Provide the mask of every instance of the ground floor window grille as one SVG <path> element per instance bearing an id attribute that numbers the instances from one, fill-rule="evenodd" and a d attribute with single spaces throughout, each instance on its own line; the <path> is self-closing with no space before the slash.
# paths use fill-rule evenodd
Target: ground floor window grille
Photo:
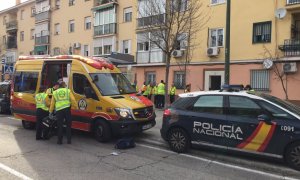
<path id="1" fill-rule="evenodd" d="M 261 91 L 269 91 L 270 89 L 270 71 L 268 70 L 251 70 L 251 76 L 250 83 L 251 81 L 251 86 L 254 90 Z"/>

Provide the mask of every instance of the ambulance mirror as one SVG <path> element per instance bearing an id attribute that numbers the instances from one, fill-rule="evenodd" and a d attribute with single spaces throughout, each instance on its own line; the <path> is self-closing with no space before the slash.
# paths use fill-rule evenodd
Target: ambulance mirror
<path id="1" fill-rule="evenodd" d="M 89 87 L 85 87 L 84 89 L 84 93 L 87 99 L 88 98 L 92 98 L 92 89 Z"/>
<path id="2" fill-rule="evenodd" d="M 259 115 L 258 118 L 259 121 L 262 121 L 269 125 L 271 125 L 272 124 L 271 119 L 268 115 L 262 114 L 263 115 Z"/>

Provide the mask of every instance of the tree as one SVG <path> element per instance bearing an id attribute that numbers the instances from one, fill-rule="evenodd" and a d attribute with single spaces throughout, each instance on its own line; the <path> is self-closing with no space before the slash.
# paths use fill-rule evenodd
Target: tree
<path id="1" fill-rule="evenodd" d="M 264 51 L 263 55 L 264 59 L 269 59 L 273 61 L 273 65 L 271 70 L 274 72 L 276 79 L 280 81 L 282 89 L 283 90 L 285 95 L 285 99 L 288 100 L 287 83 L 287 74 L 284 73 L 281 69 L 278 64 L 279 64 L 279 54 L 277 50 L 275 53 L 275 55 L 273 55 L 269 49 L 265 46 L 263 46 Z"/>
<path id="2" fill-rule="evenodd" d="M 210 16 L 202 10 L 203 5 L 201 1 L 197 0 L 139 0 L 138 9 L 139 14 L 138 21 L 138 27 L 140 27 L 143 32 L 143 38 L 150 42 L 149 48 L 154 45 L 164 53 L 166 62 L 165 68 L 166 72 L 165 77 L 165 103 L 167 99 L 169 79 L 170 64 L 172 56 L 173 51 L 177 49 L 186 49 L 186 52 L 189 52 L 187 48 L 193 47 L 191 45 L 197 34 L 204 26 L 207 22 Z M 186 62 L 189 61 L 190 57 L 186 55 Z"/>

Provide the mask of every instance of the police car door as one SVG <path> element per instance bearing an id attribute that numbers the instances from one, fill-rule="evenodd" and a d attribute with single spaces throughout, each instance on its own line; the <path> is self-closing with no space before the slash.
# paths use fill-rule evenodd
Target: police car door
<path id="1" fill-rule="evenodd" d="M 74 94 L 79 110 L 72 110 L 72 121 L 73 119 L 72 126 L 73 128 L 88 131 L 90 130 L 90 127 L 93 113 L 96 112 L 97 102 L 98 104 L 98 98 L 90 82 L 87 77 L 83 74 L 77 73 L 73 73 L 72 76 L 72 87 Z M 86 98 L 84 94 L 84 88 L 86 87 L 90 87 L 92 91 L 93 97 L 91 98 Z"/>
<path id="2" fill-rule="evenodd" d="M 220 145 L 226 145 L 226 141 L 222 134 L 222 129 L 229 126 L 226 120 L 226 116 L 224 112 L 224 96 L 220 95 L 204 95 L 199 97 L 199 98 L 194 104 L 191 109 L 192 110 L 189 114 L 190 120 L 191 118 L 193 122 L 191 135 L 192 139 L 195 144 L 203 142 L 203 141 L 208 143 Z"/>
<path id="3" fill-rule="evenodd" d="M 228 138 L 228 146 L 245 150 L 258 151 L 263 151 L 268 140 L 268 136 L 271 131 L 272 133 L 272 126 L 265 123 L 261 121 L 259 121 L 258 116 L 264 114 L 264 110 L 253 100 L 247 97 L 241 96 L 227 96 L 226 101 L 227 108 L 226 109 L 228 115 L 227 117 L 231 127 L 228 131 L 230 133 Z"/>

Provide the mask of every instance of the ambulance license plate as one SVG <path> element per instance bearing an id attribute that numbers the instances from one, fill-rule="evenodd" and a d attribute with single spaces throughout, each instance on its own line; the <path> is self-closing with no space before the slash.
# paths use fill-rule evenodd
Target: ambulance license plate
<path id="1" fill-rule="evenodd" d="M 150 129 L 152 126 L 151 122 L 150 124 L 147 124 L 142 126 L 142 130 Z"/>

